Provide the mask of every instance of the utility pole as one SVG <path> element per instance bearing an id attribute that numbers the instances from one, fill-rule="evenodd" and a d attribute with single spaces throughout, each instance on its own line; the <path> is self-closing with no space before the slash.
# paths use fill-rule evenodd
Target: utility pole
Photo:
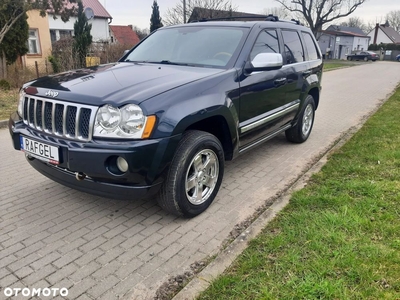
<path id="1" fill-rule="evenodd" d="M 186 0 L 183 0 L 183 18 L 185 24 L 186 22 Z"/>

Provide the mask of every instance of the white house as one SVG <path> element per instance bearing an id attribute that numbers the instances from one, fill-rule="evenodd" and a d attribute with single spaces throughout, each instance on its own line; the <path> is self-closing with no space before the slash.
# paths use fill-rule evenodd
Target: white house
<path id="1" fill-rule="evenodd" d="M 374 29 L 367 35 L 371 37 L 371 43 L 374 44 L 378 44 L 378 45 L 382 43 L 385 44 L 400 44 L 400 33 L 397 32 L 394 28 L 390 27 L 389 23 L 387 21 L 385 24 L 381 24 L 377 23 Z"/>
<path id="2" fill-rule="evenodd" d="M 82 0 L 83 5 L 86 13 L 89 18 L 88 23 L 92 25 L 91 33 L 94 42 L 105 41 L 109 41 L 110 37 L 110 33 L 109 26 L 112 20 L 111 16 L 98 0 Z M 60 38 L 73 35 L 74 25 L 77 18 L 73 16 L 68 22 L 63 22 L 59 16 L 56 20 L 53 15 L 50 11 L 48 14 L 48 18 L 51 40 L 53 42 L 60 40 Z"/>

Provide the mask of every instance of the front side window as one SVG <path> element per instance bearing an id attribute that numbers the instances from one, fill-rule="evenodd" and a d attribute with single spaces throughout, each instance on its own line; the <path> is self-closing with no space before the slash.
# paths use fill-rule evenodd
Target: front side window
<path id="1" fill-rule="evenodd" d="M 294 63 L 303 62 L 304 60 L 304 52 L 300 37 L 297 31 L 282 30 L 282 32 L 284 43 L 286 59 L 286 64 L 290 64 Z"/>
<path id="2" fill-rule="evenodd" d="M 259 35 L 256 41 L 250 54 L 250 60 L 253 60 L 255 56 L 261 53 L 280 53 L 279 43 L 277 35 L 277 32 L 274 30 L 269 30 L 265 31 L 262 31 Z"/>
<path id="3" fill-rule="evenodd" d="M 316 60 L 320 58 L 320 54 L 317 48 L 311 35 L 312 34 L 310 34 L 306 32 L 302 32 L 303 37 L 307 51 L 309 60 Z"/>
<path id="4" fill-rule="evenodd" d="M 39 38 L 37 29 L 31 29 L 29 30 L 28 47 L 28 54 L 40 54 Z"/>
<path id="5" fill-rule="evenodd" d="M 248 28 L 225 27 L 211 27 L 191 26 L 189 27 L 182 27 L 170 28 L 157 31 L 146 39 L 138 46 L 126 57 L 125 61 L 155 63 L 176 64 L 196 66 L 224 67 L 237 56 L 249 30 Z"/>

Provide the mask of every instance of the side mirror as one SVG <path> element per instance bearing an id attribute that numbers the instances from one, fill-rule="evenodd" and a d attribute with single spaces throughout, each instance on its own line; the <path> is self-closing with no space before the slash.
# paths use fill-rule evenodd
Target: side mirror
<path id="1" fill-rule="evenodd" d="M 123 56 L 124 56 L 131 50 L 125 50 L 123 54 Z"/>
<path id="2" fill-rule="evenodd" d="M 283 64 L 283 58 L 281 54 L 279 53 L 260 53 L 256 55 L 252 61 L 247 63 L 245 69 L 247 73 L 257 72 L 261 71 L 276 70 L 282 68 Z"/>

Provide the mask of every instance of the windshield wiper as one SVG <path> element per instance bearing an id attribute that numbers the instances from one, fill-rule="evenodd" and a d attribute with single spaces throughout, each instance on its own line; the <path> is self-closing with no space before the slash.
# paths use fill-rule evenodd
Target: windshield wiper
<path id="1" fill-rule="evenodd" d="M 185 66 L 190 66 L 190 64 L 186 63 L 173 62 L 168 60 L 163 60 L 158 62 L 154 62 L 152 61 L 148 63 L 152 63 L 159 64 L 174 65 Z"/>

